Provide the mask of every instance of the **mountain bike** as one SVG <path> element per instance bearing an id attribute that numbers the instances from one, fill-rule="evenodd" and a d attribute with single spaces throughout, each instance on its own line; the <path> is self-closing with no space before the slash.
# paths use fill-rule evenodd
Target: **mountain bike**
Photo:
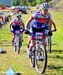
<path id="1" fill-rule="evenodd" d="M 47 64 L 47 55 L 46 48 L 43 44 L 43 39 L 42 38 L 43 34 L 38 32 L 36 32 L 36 37 L 35 41 L 36 41 L 35 47 L 32 48 L 32 53 L 30 58 L 30 62 L 33 67 L 35 67 L 36 71 L 41 74 L 42 73 L 43 74 L 45 72 Z"/>

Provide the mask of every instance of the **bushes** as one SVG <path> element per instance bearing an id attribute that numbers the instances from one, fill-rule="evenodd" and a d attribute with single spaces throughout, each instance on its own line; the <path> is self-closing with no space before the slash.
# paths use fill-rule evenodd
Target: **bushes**
<path id="1" fill-rule="evenodd" d="M 11 6 L 15 6 L 15 2 L 13 1 L 11 1 Z"/>
<path id="2" fill-rule="evenodd" d="M 34 6 L 38 4 L 40 4 L 44 2 L 48 2 L 52 0 L 17 0 L 13 1 L 13 0 L 11 1 L 11 5 L 18 6 L 18 5 L 21 6 L 29 6 L 27 5 L 32 6 Z"/>

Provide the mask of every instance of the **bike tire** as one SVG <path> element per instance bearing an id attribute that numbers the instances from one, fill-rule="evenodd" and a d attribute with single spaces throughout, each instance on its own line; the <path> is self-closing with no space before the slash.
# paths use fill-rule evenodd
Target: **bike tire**
<path id="1" fill-rule="evenodd" d="M 51 35 L 48 40 L 48 52 L 51 53 L 51 48 L 52 46 Z"/>
<path id="2" fill-rule="evenodd" d="M 15 46 L 15 53 L 17 51 L 16 44 Z"/>
<path id="3" fill-rule="evenodd" d="M 45 71 L 47 66 L 47 53 L 45 48 L 43 47 L 41 50 L 42 53 L 43 51 L 44 57 L 42 58 L 45 58 L 40 61 L 43 62 L 43 61 L 45 62 L 41 65 L 42 69 L 40 70 L 38 66 L 39 64 L 37 63 L 41 60 L 37 60 L 36 56 L 39 54 L 37 54 L 38 52 L 37 51 L 39 50 L 36 50 L 35 55 L 35 68 L 37 72 L 37 73 L 42 74 L 44 74 Z M 43 64 L 43 68 L 42 66 Z"/>
<path id="4" fill-rule="evenodd" d="M 19 43 L 18 54 L 20 54 L 20 50 L 21 44 Z"/>
<path id="5" fill-rule="evenodd" d="M 15 53 L 16 51 L 19 55 L 20 53 L 20 43 L 17 47 L 15 43 Z"/>
<path id="6" fill-rule="evenodd" d="M 19 40 L 18 39 L 18 43 L 17 45 L 16 37 L 14 41 L 15 53 L 16 51 L 19 55 L 20 53 L 20 48 L 22 44 L 23 43 Z"/>

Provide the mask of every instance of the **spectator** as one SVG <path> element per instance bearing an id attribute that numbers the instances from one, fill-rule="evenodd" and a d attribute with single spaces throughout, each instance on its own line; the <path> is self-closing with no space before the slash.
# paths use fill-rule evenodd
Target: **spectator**
<path id="1" fill-rule="evenodd" d="M 0 16 L 0 28 L 2 28 L 3 20 L 3 16 L 1 14 Z"/>

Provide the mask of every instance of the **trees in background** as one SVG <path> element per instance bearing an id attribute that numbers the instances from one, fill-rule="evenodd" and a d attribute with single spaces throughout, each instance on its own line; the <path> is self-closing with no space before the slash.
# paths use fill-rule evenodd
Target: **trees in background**
<path id="1" fill-rule="evenodd" d="M 0 2 L 0 7 L 3 6 L 3 3 Z"/>
<path id="2" fill-rule="evenodd" d="M 14 1 L 12 0 L 11 3 L 11 5 L 15 5 L 18 6 L 16 5 L 25 6 L 29 6 L 27 5 L 36 6 L 34 5 L 38 4 L 38 1 L 37 3 L 38 0 L 19 0 Z M 47 2 L 52 1 L 50 0 L 39 0 L 39 1 L 39 3 Z"/>
<path id="3" fill-rule="evenodd" d="M 15 6 L 15 1 L 11 1 L 11 6 Z"/>
<path id="4" fill-rule="evenodd" d="M 15 3 L 16 7 L 18 5 L 20 5 L 20 0 L 16 0 Z"/>

